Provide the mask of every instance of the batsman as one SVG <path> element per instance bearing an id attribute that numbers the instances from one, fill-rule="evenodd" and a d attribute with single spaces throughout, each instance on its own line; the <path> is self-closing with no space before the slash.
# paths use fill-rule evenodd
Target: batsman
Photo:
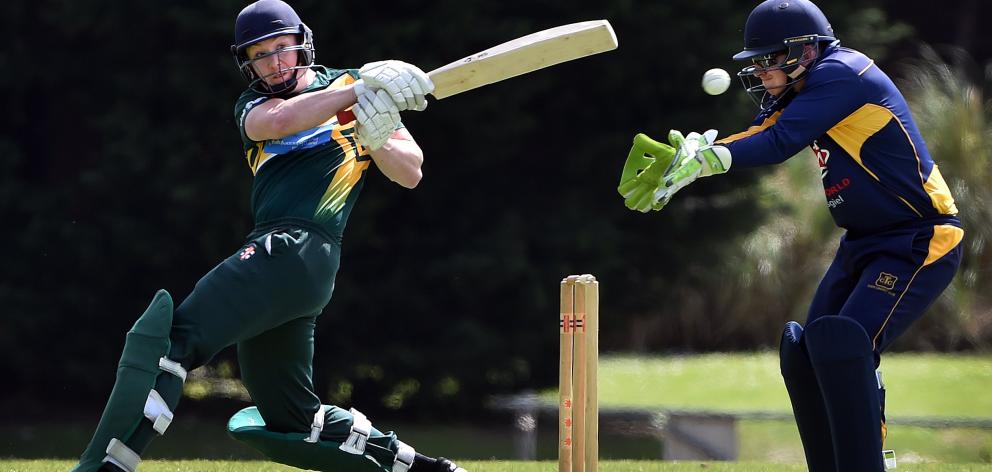
<path id="1" fill-rule="evenodd" d="M 717 140 L 717 130 L 685 135 L 671 130 L 668 145 L 637 134 L 618 187 L 628 208 L 642 212 L 662 209 L 678 191 L 700 178 L 737 169 L 782 163 L 808 145 L 819 163 L 826 204 L 837 225 L 846 230 L 810 304 L 805 325 L 788 321 L 780 343 L 780 364 L 809 468 L 813 472 L 885 471 L 883 449 L 886 433 L 884 410 L 885 392 L 877 370 L 882 352 L 915 321 L 920 318 L 951 281 L 960 263 L 963 232 L 952 196 L 917 127 L 904 98 L 888 76 L 871 59 L 858 51 L 841 46 L 823 12 L 809 0 L 767 0 L 752 10 L 744 27 L 744 47 L 733 59 L 751 62 L 737 74 L 760 109 L 750 128 Z"/>
<path id="2" fill-rule="evenodd" d="M 316 65 L 312 32 L 289 5 L 279 0 L 260 0 L 245 7 L 236 18 L 232 52 L 239 70 L 249 84 L 235 104 L 234 115 L 243 143 L 243 154 L 254 177 L 252 199 L 255 227 L 241 247 L 204 276 L 177 308 L 168 293 L 161 289 L 127 335 L 112 392 L 95 433 L 74 471 L 135 471 L 150 441 L 166 432 L 174 419 L 188 371 L 204 365 L 223 348 L 236 344 L 242 380 L 256 406 L 236 412 L 227 425 L 230 434 L 276 461 L 303 469 L 370 472 L 466 472 L 447 459 L 422 456 L 392 433 L 375 428 L 365 415 L 322 403 L 314 390 L 312 375 L 315 324 L 331 297 L 339 264 L 343 231 L 373 163 L 388 179 L 412 189 L 421 179 L 422 151 L 400 120 L 400 111 L 424 109 L 433 84 L 422 70 L 397 60 L 368 63 L 360 69 L 339 70 Z M 334 114 L 352 106 L 358 123 L 339 124 Z"/>

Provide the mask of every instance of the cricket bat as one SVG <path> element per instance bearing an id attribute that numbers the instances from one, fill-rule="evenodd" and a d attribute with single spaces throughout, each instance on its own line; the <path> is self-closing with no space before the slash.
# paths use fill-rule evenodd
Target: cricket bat
<path id="1" fill-rule="evenodd" d="M 618 47 L 617 37 L 607 19 L 574 23 L 547 29 L 512 40 L 447 64 L 427 73 L 436 87 L 431 94 L 438 100 L 480 87 L 571 60 L 612 50 Z M 338 122 L 343 124 L 355 121 L 355 114 L 348 108 L 337 113 Z"/>

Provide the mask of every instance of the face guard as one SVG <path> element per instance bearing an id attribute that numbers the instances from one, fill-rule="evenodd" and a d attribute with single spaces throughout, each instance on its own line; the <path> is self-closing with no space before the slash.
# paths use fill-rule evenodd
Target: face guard
<path id="1" fill-rule="evenodd" d="M 308 29 L 304 34 L 297 36 L 303 39 L 301 44 L 277 49 L 255 57 L 248 58 L 245 52 L 249 46 L 262 40 L 261 39 L 245 45 L 240 52 L 234 50 L 235 60 L 241 73 L 249 82 L 249 88 L 261 94 L 269 96 L 278 96 L 290 92 L 296 88 L 300 70 L 306 70 L 314 64 L 315 55 L 311 36 Z M 253 66 L 257 62 L 264 61 L 274 55 L 286 54 L 293 51 L 297 51 L 297 60 L 295 64 L 289 65 L 280 60 L 281 67 L 277 70 L 261 77 Z M 270 85 L 265 79 L 282 74 L 291 71 L 290 77 L 282 82 Z"/>
<path id="2" fill-rule="evenodd" d="M 810 67 L 819 57 L 820 50 L 819 41 L 834 39 L 815 35 L 808 35 L 785 39 L 781 49 L 750 57 L 753 64 L 736 73 L 749 96 L 762 111 L 770 109 L 784 97 L 792 93 L 794 85 L 805 77 Z M 757 74 L 781 69 L 788 79 L 781 92 L 776 95 L 771 94 L 762 83 Z M 782 54 L 786 55 L 780 62 L 776 62 L 776 58 Z"/>

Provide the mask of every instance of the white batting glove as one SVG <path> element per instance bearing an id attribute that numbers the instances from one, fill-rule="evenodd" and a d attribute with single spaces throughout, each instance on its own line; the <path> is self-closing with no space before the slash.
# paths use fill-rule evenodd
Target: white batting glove
<path id="1" fill-rule="evenodd" d="M 401 61 L 393 60 L 387 60 L 365 64 L 360 70 L 360 78 L 363 83 L 356 88 L 357 93 L 362 87 L 386 90 L 400 111 L 410 110 L 423 111 L 427 106 L 425 95 L 434 91 L 434 85 L 426 73 L 417 67 Z"/>
<path id="2" fill-rule="evenodd" d="M 366 90 L 358 98 L 357 103 L 352 109 L 357 121 L 356 138 L 360 143 L 371 150 L 375 150 L 381 147 L 389 138 L 400 123 L 399 109 L 385 90 Z"/>

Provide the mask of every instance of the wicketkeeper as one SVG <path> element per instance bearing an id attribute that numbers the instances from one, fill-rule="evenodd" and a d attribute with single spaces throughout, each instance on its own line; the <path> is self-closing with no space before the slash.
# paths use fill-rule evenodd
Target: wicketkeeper
<path id="1" fill-rule="evenodd" d="M 208 362 L 222 349 L 236 343 L 242 380 L 256 405 L 236 413 L 228 423 L 229 433 L 276 461 L 300 468 L 338 471 L 465 472 L 448 460 L 420 455 L 390 432 L 381 432 L 360 412 L 322 404 L 311 383 L 315 323 L 330 299 L 339 262 L 343 230 L 364 183 L 371 162 L 391 180 L 411 189 L 421 180 L 422 151 L 400 121 L 401 110 L 423 110 L 434 84 L 419 68 L 397 61 L 374 62 L 356 70 L 338 70 L 316 65 L 312 33 L 290 6 L 279 0 L 260 0 L 244 8 L 237 17 L 232 54 L 249 87 L 236 102 L 235 117 L 244 145 L 244 154 L 254 178 L 252 197 L 255 227 L 243 246 L 205 275 L 176 309 L 168 292 L 161 290 L 128 333 L 114 387 L 99 424 L 75 471 L 134 471 L 150 441 L 168 430 L 179 402 L 187 372 Z M 334 113 L 354 105 L 357 124 L 338 124 Z"/>
<path id="2" fill-rule="evenodd" d="M 672 130 L 667 145 L 638 134 L 624 169 L 619 188 L 628 208 L 643 212 L 662 209 L 676 192 L 698 179 L 734 169 L 781 163 L 809 145 L 818 160 L 827 205 L 837 225 L 846 230 L 835 256 L 811 302 L 805 327 L 793 321 L 786 324 L 780 347 L 781 369 L 811 472 L 885 471 L 882 450 L 886 432 L 884 417 L 884 390 L 876 372 L 882 352 L 928 309 L 953 278 L 960 262 L 963 233 L 952 194 L 926 147 L 905 100 L 891 80 L 868 56 L 840 45 L 822 11 L 808 0 L 767 0 L 753 9 L 745 25 L 745 47 L 733 59 L 752 62 L 737 74 L 761 109 L 750 129 L 717 140 L 717 130 L 685 135 Z"/>

